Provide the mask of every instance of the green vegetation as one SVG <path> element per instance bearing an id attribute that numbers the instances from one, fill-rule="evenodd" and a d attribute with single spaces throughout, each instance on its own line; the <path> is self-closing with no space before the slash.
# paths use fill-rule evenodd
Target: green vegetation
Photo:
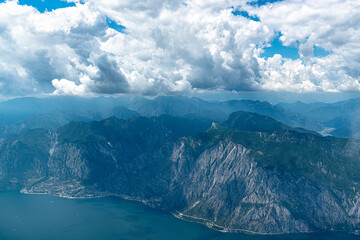
<path id="1" fill-rule="evenodd" d="M 350 139 L 331 137 L 324 137 L 313 133 L 290 128 L 272 119 L 261 115 L 250 114 L 249 116 L 242 112 L 238 112 L 222 125 L 215 129 L 211 129 L 204 133 L 198 134 L 192 138 L 195 143 L 195 150 L 201 152 L 205 149 L 209 148 L 217 143 L 221 140 L 230 139 L 236 144 L 240 144 L 251 150 L 255 159 L 261 166 L 276 167 L 298 176 L 304 176 L 314 181 L 332 185 L 337 188 L 350 190 L 354 187 L 359 190 L 360 174 L 360 141 Z M 263 121 L 267 120 L 263 125 L 258 125 Z M 244 131 L 245 126 L 250 130 Z M 241 122 L 242 118 L 246 122 Z"/>
<path id="2" fill-rule="evenodd" d="M 210 127 L 211 123 L 208 119 L 188 119 L 163 115 L 159 117 L 144 118 L 146 117 L 134 117 L 126 121 L 113 117 L 101 121 L 87 122 L 72 122 L 58 129 L 59 137 L 59 141 L 66 142 L 102 142 L 114 140 L 116 141 L 126 139 L 127 137 L 135 141 L 134 136 L 138 136 L 138 141 L 144 141 L 144 134 L 147 137 L 156 136 L 165 131 L 169 131 L 168 138 L 174 140 L 186 136 L 191 136 L 196 133 L 204 131 Z"/>
<path id="3" fill-rule="evenodd" d="M 270 117 L 262 115 L 256 113 L 252 113 L 239 111 L 231 114 L 228 118 L 222 125 L 225 127 L 237 130 L 255 131 L 260 132 L 264 132 L 271 133 L 275 131 L 290 129 L 291 128 L 274 119 Z"/>

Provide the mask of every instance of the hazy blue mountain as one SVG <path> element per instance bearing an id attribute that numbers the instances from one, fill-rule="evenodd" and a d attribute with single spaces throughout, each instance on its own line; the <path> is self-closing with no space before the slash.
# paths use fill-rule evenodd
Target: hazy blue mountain
<path id="1" fill-rule="evenodd" d="M 304 114 L 320 121 L 328 121 L 335 118 L 340 116 L 349 114 L 358 113 L 360 110 L 360 98 L 355 98 L 357 99 L 352 99 L 344 101 L 328 104 L 325 106 L 309 110 L 309 111 Z"/>
<path id="2" fill-rule="evenodd" d="M 120 119 L 125 119 L 125 120 L 135 116 L 140 116 L 140 114 L 138 112 L 130 110 L 126 108 L 121 106 L 117 106 L 117 107 L 110 108 L 105 110 L 101 112 L 101 116 L 104 118 L 108 118 L 114 116 Z"/>
<path id="3" fill-rule="evenodd" d="M 277 105 L 289 111 L 300 113 L 313 119 L 319 121 L 326 122 L 338 117 L 349 114 L 357 112 L 360 110 L 360 98 L 353 99 L 349 99 L 349 100 L 332 103 L 312 103 L 308 104 L 299 102 L 293 103 L 281 103 Z"/>
<path id="4" fill-rule="evenodd" d="M 97 121 L 114 116 L 120 119 L 128 119 L 135 116 L 139 116 L 140 114 L 136 112 L 123 107 L 116 107 L 107 109 L 102 112 L 80 111 L 54 111 L 42 114 L 31 116 L 9 126 L 4 126 L 0 128 L 0 137 L 5 137 L 11 135 L 16 135 L 24 132 L 31 129 L 39 128 L 43 128 L 49 130 L 54 130 L 72 121 L 83 121 L 87 122 L 92 121 Z"/>
<path id="5" fill-rule="evenodd" d="M 272 105 L 267 102 L 248 100 L 234 100 L 222 102 L 209 102 L 196 98 L 189 98 L 182 96 L 174 96 L 168 97 L 162 96 L 153 100 L 149 100 L 145 102 L 140 102 L 130 107 L 145 116 L 158 116 L 164 114 L 175 116 L 180 116 L 189 118 L 193 117 L 200 118 L 207 118 L 217 122 L 220 122 L 226 119 L 229 114 L 236 111 L 243 111 L 256 113 L 269 116 L 290 126 L 304 128 L 316 131 L 322 130 L 322 125 L 311 119 L 300 114 L 287 111 L 282 108 Z"/>
<path id="6" fill-rule="evenodd" d="M 298 102 L 290 103 L 286 103 L 284 102 L 276 104 L 276 106 L 280 107 L 286 110 L 291 112 L 303 114 L 314 109 L 329 106 L 327 105 L 329 104 L 320 102 L 310 103 L 304 103 L 300 101 L 296 101 Z"/>
<path id="7" fill-rule="evenodd" d="M 85 121 L 98 120 L 113 116 L 123 119 L 127 119 L 133 116 L 157 116 L 164 115 L 177 116 L 187 118 L 208 119 L 208 121 L 221 122 L 225 120 L 232 112 L 239 111 L 243 111 L 256 113 L 268 116 L 289 126 L 294 127 L 301 128 L 342 137 L 356 137 L 360 134 L 357 128 L 357 120 L 360 116 L 359 111 L 359 99 L 355 99 L 334 103 L 315 103 L 307 104 L 299 102 L 293 103 L 282 103 L 275 106 L 267 102 L 248 100 L 233 100 L 222 102 L 211 102 L 202 100 L 198 98 L 190 98 L 182 96 L 161 96 L 154 99 L 148 99 L 137 97 L 99 98 L 89 99 L 77 97 L 66 97 L 55 96 L 46 98 L 27 98 L 15 99 L 0 103 L 0 129 L 2 133 L 19 133 L 24 130 L 30 129 L 36 127 L 42 127 L 48 129 L 54 129 L 72 120 L 81 120 Z M 351 125 L 337 125 L 331 124 L 338 118 L 344 118 L 345 116 L 351 121 Z M 68 116 L 75 112 L 86 112 L 95 115 L 79 119 Z M 66 116 L 59 116 L 59 114 L 53 112 L 60 112 Z M 42 125 L 35 122 L 45 123 Z"/>
<path id="8" fill-rule="evenodd" d="M 233 100 L 220 103 L 221 108 L 225 110 L 228 113 L 239 111 L 243 111 L 252 112 L 268 116 L 286 124 L 292 127 L 298 127 L 316 131 L 320 131 L 323 128 L 322 125 L 311 119 L 300 114 L 291 112 L 292 111 L 287 111 L 282 108 L 270 104 L 270 103 L 266 102 L 247 100 Z"/>
<path id="9" fill-rule="evenodd" d="M 345 137 L 360 138 L 360 111 L 356 112 L 354 112 L 350 114 L 345 114 L 335 118 L 325 123 L 324 125 L 334 129 L 329 133 L 332 135 L 340 137 Z"/>
<path id="10" fill-rule="evenodd" d="M 330 129 L 328 132 L 332 135 L 342 137 L 347 137 L 360 138 L 360 98 L 356 98 L 334 103 L 317 103 L 307 104 L 299 102 L 293 103 L 282 103 L 278 105 L 289 111 L 300 113 L 309 118 L 313 119 L 314 121 L 321 122 L 322 125 Z"/>
<path id="11" fill-rule="evenodd" d="M 216 104 L 212 103 L 196 98 L 190 98 L 183 96 L 161 96 L 151 100 L 137 103 L 132 105 L 131 108 L 139 113 L 144 116 L 158 116 L 166 114 L 172 116 L 177 116 L 189 118 L 206 118 L 211 119 L 215 121 L 221 121 L 226 120 L 227 114 L 216 107 Z"/>
<path id="12" fill-rule="evenodd" d="M 53 130 L 72 121 L 88 121 L 101 120 L 112 116 L 116 116 L 120 119 L 127 119 L 141 114 L 118 105 L 130 105 L 130 103 L 135 103 L 143 101 L 145 98 L 134 98 L 125 96 L 116 98 L 108 98 L 102 97 L 90 99 L 86 98 L 69 96 L 51 96 L 53 97 L 39 98 L 19 98 L 0 103 L 0 138 L 15 134 L 19 134 L 25 131 L 36 128 L 42 128 L 50 130 Z"/>
<path id="13" fill-rule="evenodd" d="M 91 112 L 83 111 L 73 112 L 54 111 L 46 113 L 37 115 L 31 116 L 19 121 L 16 123 L 9 126 L 3 127 L 2 126 L 0 136 L 6 136 L 19 134 L 28 130 L 38 128 L 43 128 L 49 130 L 54 130 L 65 124 L 69 123 L 71 121 L 88 121 L 101 120 L 102 118 L 100 114 Z"/>
<path id="14" fill-rule="evenodd" d="M 29 97 L 25 98 L 17 98 L 2 102 L 0 102 L 0 125 L 11 125 L 19 121 L 32 116 L 58 111 L 63 112 L 74 112 L 78 111 L 85 112 L 101 112 L 106 109 L 121 106 L 125 106 L 131 103 L 140 102 L 144 100 L 143 98 L 134 98 L 125 96 L 116 98 L 110 97 L 87 98 L 71 96 L 49 96 L 51 97 L 37 98 L 33 98 Z"/>
<path id="15" fill-rule="evenodd" d="M 171 212 L 180 218 L 199 222 L 218 230 L 233 231 L 243 230 L 261 233 L 276 233 L 305 232 L 321 230 L 340 230 L 350 232 L 360 229 L 360 142 L 352 139 L 329 137 L 289 127 L 269 117 L 253 113 L 235 112 L 222 124 L 214 124 L 207 130 L 212 122 L 202 119 L 190 119 L 167 116 L 153 117 L 134 117 L 127 120 L 122 120 L 112 117 L 101 121 L 85 122 L 72 122 L 54 131 L 34 129 L 17 136 L 12 136 L 0 142 L 0 189 L 20 189 L 24 192 L 33 193 L 49 193 L 63 196 L 76 197 L 116 195 L 140 201 L 150 206 Z"/>
<path id="16" fill-rule="evenodd" d="M 154 99 L 150 99 L 131 97 L 105 98 L 105 97 L 89 99 L 79 97 L 54 96 L 45 98 L 24 98 L 14 99 L 0 103 L 0 127 L 8 127 L 16 123 L 22 125 L 21 121 L 25 120 L 34 116 L 44 118 L 48 115 L 49 121 L 55 122 L 57 121 L 66 123 L 60 119 L 55 119 L 53 112 L 61 112 L 66 114 L 68 112 L 91 112 L 95 114 L 100 113 L 104 119 L 113 115 L 118 117 L 126 119 L 132 116 L 138 116 L 139 114 L 145 116 L 155 116 L 166 115 L 183 117 L 188 118 L 198 118 L 209 119 L 216 122 L 220 122 L 225 120 L 229 114 L 235 111 L 245 111 L 257 113 L 269 116 L 290 126 L 295 127 L 300 127 L 312 130 L 318 131 L 322 130 L 322 126 L 308 118 L 298 114 L 290 112 L 266 102 L 247 100 L 234 100 L 223 102 L 210 102 L 202 100 L 198 98 L 190 98 L 182 96 L 161 96 Z M 123 108 L 131 109 L 133 112 Z M 93 118 L 94 121 L 99 118 Z"/>

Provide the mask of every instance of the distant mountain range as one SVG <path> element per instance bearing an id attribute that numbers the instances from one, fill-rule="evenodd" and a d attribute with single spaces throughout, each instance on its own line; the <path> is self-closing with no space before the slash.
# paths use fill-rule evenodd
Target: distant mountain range
<path id="1" fill-rule="evenodd" d="M 127 119 L 133 116 L 147 116 L 145 117 L 165 115 L 181 117 L 189 119 L 196 118 L 200 118 L 219 123 L 225 120 L 232 112 L 239 111 L 253 112 L 271 117 L 289 126 L 307 129 L 319 132 L 324 132 L 331 126 L 324 121 L 319 121 L 308 115 L 291 111 L 285 106 L 280 105 L 276 106 L 266 102 L 247 100 L 233 100 L 222 102 L 210 102 L 202 100 L 198 98 L 190 98 L 182 96 L 164 96 L 158 97 L 152 100 L 138 97 L 101 98 L 87 99 L 76 97 L 53 96 L 45 98 L 25 98 L 15 99 L 0 103 L 0 137 L 5 137 L 10 135 L 19 134 L 27 130 L 38 128 L 44 128 L 49 130 L 53 130 L 71 121 L 88 121 L 101 120 L 112 116 L 116 116 L 120 119 Z M 337 129 L 341 130 L 344 126 L 340 124 L 330 128 L 334 130 Z M 341 133 L 337 135 L 335 130 L 334 135 L 348 137 L 348 135 Z"/>
<path id="2" fill-rule="evenodd" d="M 25 193 L 45 193 L 69 197 L 88 197 L 114 195 L 140 201 L 150 206 L 170 212 L 182 219 L 199 222 L 217 230 L 272 234 L 338 230 L 355 233 L 360 227 L 360 140 L 332 137 L 324 137 L 313 131 L 289 126 L 274 118 L 257 113 L 261 111 L 283 117 L 301 116 L 264 102 L 248 101 L 213 103 L 195 99 L 173 97 L 168 100 L 162 97 L 152 100 L 142 100 L 127 106 L 143 116 L 121 108 L 104 111 L 111 115 L 116 113 L 128 120 L 112 117 L 98 121 L 72 121 L 54 130 L 38 128 L 25 131 L 21 134 L 8 136 L 0 141 L 0 190 L 20 190 Z M 224 121 L 220 122 L 221 113 L 227 113 L 240 106 L 253 112 L 238 111 L 231 113 Z"/>
<path id="3" fill-rule="evenodd" d="M 348 100 L 334 103 L 316 103 L 306 104 L 301 102 L 291 103 L 282 103 L 275 105 L 288 111 L 301 114 L 315 121 L 324 126 L 328 134 L 340 137 L 345 137 L 360 138 L 360 98 L 356 98 Z"/>

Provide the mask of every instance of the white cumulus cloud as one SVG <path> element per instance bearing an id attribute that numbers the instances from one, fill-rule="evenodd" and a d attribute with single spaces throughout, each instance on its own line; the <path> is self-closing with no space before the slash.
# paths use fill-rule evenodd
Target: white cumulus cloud
<path id="1" fill-rule="evenodd" d="M 325 91 L 331 92 L 344 91 L 360 91 L 360 2 L 356 0 L 327 0 L 311 1 L 287 0 L 261 6 L 249 5 L 246 1 L 224 0 L 188 0 L 184 1 L 168 0 L 119 1 L 115 0 L 68 0 L 68 2 L 75 2 L 77 6 L 41 13 L 33 7 L 19 5 L 17 1 L 9 0 L 0 4 L 0 94 L 5 96 L 47 93 L 73 95 L 87 95 L 129 93 L 148 95 L 185 93 L 218 89 L 233 91 L 242 90 L 261 90 L 302 92 Z M 298 46 L 300 59 L 289 59 L 277 54 L 268 58 L 262 57 L 263 48 L 268 45 L 281 33 L 280 39 L 285 46 Z M 260 21 L 255 21 L 240 15 L 236 16 L 231 12 L 235 9 L 246 10 L 250 15 L 258 17 Z M 108 19 L 127 28 L 121 33 L 107 26 Z M 322 49 L 330 54 L 321 57 L 314 55 L 314 47 Z"/>

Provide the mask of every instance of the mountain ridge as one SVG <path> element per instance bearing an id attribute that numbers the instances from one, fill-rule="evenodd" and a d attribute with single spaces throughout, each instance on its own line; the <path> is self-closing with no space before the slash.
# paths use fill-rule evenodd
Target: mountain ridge
<path id="1" fill-rule="evenodd" d="M 284 123 L 292 127 L 298 127 L 308 129 L 315 131 L 321 131 L 324 127 L 316 122 L 299 114 L 290 112 L 266 102 L 247 100 L 236 100 L 221 102 L 210 102 L 202 100 L 198 98 L 190 98 L 182 96 L 161 96 L 154 99 L 118 97 L 119 98 L 101 98 L 87 99 L 76 97 L 60 97 L 54 96 L 47 98 L 33 98 L 15 99 L 0 103 L 0 137 L 5 137 L 12 134 L 17 134 L 29 129 L 38 127 L 42 127 L 52 130 L 70 121 L 82 119 L 86 121 L 99 120 L 115 115 L 119 118 L 127 119 L 132 116 L 136 116 L 141 115 L 147 117 L 165 115 L 184 117 L 189 119 L 198 118 L 207 119 L 219 123 L 225 120 L 231 112 L 240 111 L 246 111 L 266 115 Z"/>
<path id="2" fill-rule="evenodd" d="M 179 118 L 164 116 L 147 118 L 143 117 L 135 117 L 128 120 L 121 120 L 114 117 L 95 122 L 72 122 L 54 131 L 39 129 L 30 130 L 19 136 L 12 136 L 0 143 L 0 189 L 20 189 L 25 193 L 45 193 L 69 197 L 89 197 L 113 195 L 141 201 L 149 206 L 177 214 L 180 218 L 206 219 L 199 222 L 222 231 L 245 231 L 266 234 L 272 234 L 335 230 L 354 232 L 360 228 L 360 208 L 359 171 L 360 142 L 355 140 L 331 137 L 323 137 L 316 134 L 291 128 L 265 116 L 251 113 L 238 112 L 229 118 L 230 125 L 226 123 L 214 125 L 206 130 L 201 120 L 174 121 Z M 269 122 L 266 133 L 254 127 L 265 120 Z M 193 131 L 174 131 L 185 128 Z M 245 122 L 250 119 L 250 123 L 240 123 L 242 118 Z M 250 131 L 244 130 L 244 126 L 248 126 Z"/>

